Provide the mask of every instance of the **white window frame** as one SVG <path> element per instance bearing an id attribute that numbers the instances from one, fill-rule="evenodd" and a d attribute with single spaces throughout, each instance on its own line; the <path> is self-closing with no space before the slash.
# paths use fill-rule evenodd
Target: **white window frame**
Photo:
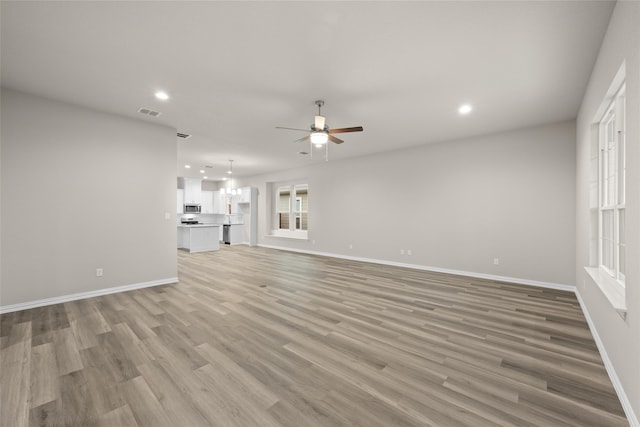
<path id="1" fill-rule="evenodd" d="M 625 214 L 625 175 L 626 155 L 625 132 L 625 84 L 623 83 L 608 107 L 599 123 L 598 152 L 598 268 L 624 288 L 625 284 L 625 239 L 623 226 Z M 605 221 L 605 217 L 611 217 L 610 221 Z"/>
<path id="2" fill-rule="evenodd" d="M 297 229 L 296 219 L 299 214 L 300 220 L 300 225 L 302 225 L 302 214 L 306 212 L 308 216 L 308 209 L 297 211 L 297 201 L 299 198 L 296 194 L 296 190 L 304 189 L 307 193 L 308 198 L 309 187 L 307 183 L 298 182 L 296 183 L 291 183 L 274 185 L 275 189 L 274 193 L 275 207 L 272 211 L 275 216 L 273 223 L 274 227 L 271 232 L 270 236 L 275 237 L 284 237 L 298 239 L 308 239 L 308 230 Z M 289 202 L 288 211 L 281 210 L 280 201 L 280 194 L 283 192 L 289 192 Z M 280 229 L 280 215 L 284 213 L 289 213 L 289 227 L 286 229 Z M 307 229 L 308 227 L 308 218 L 307 220 Z M 307 198 L 307 206 L 309 202 Z"/>

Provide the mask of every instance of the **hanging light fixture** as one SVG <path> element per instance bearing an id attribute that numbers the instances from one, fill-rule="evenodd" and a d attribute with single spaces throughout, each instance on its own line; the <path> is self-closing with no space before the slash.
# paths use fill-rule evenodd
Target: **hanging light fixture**
<path id="1" fill-rule="evenodd" d="M 316 147 L 320 147 L 328 142 L 328 133 L 325 131 L 315 131 L 310 134 L 310 139 L 311 143 L 315 145 Z"/>
<path id="2" fill-rule="evenodd" d="M 230 178 L 226 179 L 227 185 L 226 189 L 224 187 L 220 190 L 221 194 L 232 195 L 241 195 L 242 191 L 241 188 L 236 188 L 234 187 L 233 176 L 233 169 L 232 171 L 233 160 L 229 160 L 230 165 L 228 171 L 229 177 Z"/>

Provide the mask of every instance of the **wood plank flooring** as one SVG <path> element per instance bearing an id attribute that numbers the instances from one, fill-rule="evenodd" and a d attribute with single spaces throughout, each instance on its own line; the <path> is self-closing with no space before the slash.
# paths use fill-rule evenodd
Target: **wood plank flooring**
<path id="1" fill-rule="evenodd" d="M 179 283 L 5 314 L 0 317 L 0 424 L 4 426 L 381 426 L 629 426 L 573 293 L 245 246 L 223 247 L 217 252 L 191 254 L 179 251 Z"/>

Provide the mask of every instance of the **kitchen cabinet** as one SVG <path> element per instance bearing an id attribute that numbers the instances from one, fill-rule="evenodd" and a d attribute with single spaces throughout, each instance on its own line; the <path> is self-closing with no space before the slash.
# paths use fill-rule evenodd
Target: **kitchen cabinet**
<path id="1" fill-rule="evenodd" d="M 212 224 L 199 224 L 195 225 L 178 225 L 178 248 L 187 249 L 190 253 L 199 252 L 219 250 L 219 241 L 218 239 L 220 226 Z"/>
<path id="2" fill-rule="evenodd" d="M 242 188 L 242 194 L 237 198 L 242 202 L 236 203 L 237 213 L 242 216 L 243 220 L 242 229 L 243 227 L 241 238 L 243 242 L 247 243 L 251 246 L 255 246 L 257 242 L 257 188 L 247 187 Z"/>
<path id="3" fill-rule="evenodd" d="M 201 213 L 206 214 L 211 214 L 215 213 L 214 208 L 213 191 L 202 191 L 201 194 Z"/>
<path id="4" fill-rule="evenodd" d="M 251 188 L 249 187 L 245 187 L 241 188 L 241 193 L 238 197 L 237 203 L 251 203 Z"/>
<path id="5" fill-rule="evenodd" d="M 212 195 L 212 199 L 213 207 L 212 209 L 214 214 L 225 214 L 226 212 L 226 197 L 219 192 L 221 191 L 214 191 Z"/>
<path id="6" fill-rule="evenodd" d="M 184 203 L 189 204 L 202 204 L 202 180 L 194 178 L 182 178 L 184 185 Z"/>
<path id="7" fill-rule="evenodd" d="M 230 213 L 233 214 L 235 214 L 239 212 L 238 207 L 238 203 L 241 196 L 235 195 L 231 195 L 233 196 L 230 196 L 229 200 L 231 207 Z"/>
<path id="8" fill-rule="evenodd" d="M 223 240 L 225 244 L 233 245 L 237 244 L 248 243 L 244 238 L 244 228 L 242 224 L 233 224 L 231 225 L 223 225 Z"/>
<path id="9" fill-rule="evenodd" d="M 184 190 L 182 189 L 177 189 L 177 214 L 183 214 L 184 206 Z"/>

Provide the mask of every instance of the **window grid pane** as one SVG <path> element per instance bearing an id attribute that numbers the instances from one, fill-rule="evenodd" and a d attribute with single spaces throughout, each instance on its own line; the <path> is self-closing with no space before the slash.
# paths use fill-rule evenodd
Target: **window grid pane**
<path id="1" fill-rule="evenodd" d="M 624 84 L 614 98 L 600 123 L 599 142 L 599 157 L 598 190 L 599 216 L 598 220 L 599 232 L 599 264 L 604 271 L 624 286 L 626 263 L 626 250 L 624 236 L 626 231 L 624 206 L 625 200 L 625 151 L 624 128 Z"/>
<path id="2" fill-rule="evenodd" d="M 289 215 L 290 207 L 291 193 L 289 189 L 278 189 L 278 228 L 288 230 L 290 226 Z"/>
<path id="3" fill-rule="evenodd" d="M 603 226 L 602 235 L 602 265 L 609 270 L 614 270 L 614 258 L 613 254 L 614 246 L 613 232 L 614 226 L 614 219 L 613 210 L 604 210 L 602 213 L 602 228 Z"/>
<path id="4" fill-rule="evenodd" d="M 295 186 L 294 189 L 296 199 L 295 220 L 295 230 L 308 230 L 308 188 L 305 184 L 304 186 Z"/>
<path id="5" fill-rule="evenodd" d="M 625 219 L 625 208 L 618 209 L 618 252 L 619 266 L 618 268 L 620 276 L 619 278 L 623 281 L 626 273 L 625 252 L 626 254 L 625 232 L 626 228 Z"/>

